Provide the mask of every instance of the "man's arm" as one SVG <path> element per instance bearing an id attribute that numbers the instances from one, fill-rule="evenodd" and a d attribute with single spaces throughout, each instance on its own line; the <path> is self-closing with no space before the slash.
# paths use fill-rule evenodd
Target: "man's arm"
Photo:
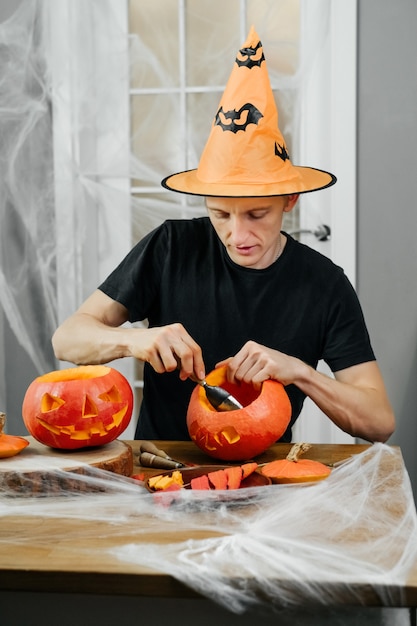
<path id="1" fill-rule="evenodd" d="M 55 354 L 58 359 L 78 364 L 92 364 L 105 363 L 118 358 L 133 357 L 150 363 L 156 372 L 174 371 L 180 365 L 180 378 L 185 379 L 192 375 L 202 379 L 205 375 L 204 364 L 200 348 L 180 323 L 154 328 L 134 328 L 121 326 L 128 320 L 128 312 L 125 307 L 97 289 L 81 306 L 76 312 L 60 325 L 53 335 L 52 342 Z"/>
<path id="2" fill-rule="evenodd" d="M 360 437 L 367 440 L 385 442 L 395 430 L 395 417 L 389 401 L 379 367 L 375 360 L 364 363 L 335 372 L 335 379 L 318 372 L 312 368 L 307 368 L 301 375 L 296 385 L 309 396 L 326 415 L 340 428 L 355 437 Z"/>
<path id="3" fill-rule="evenodd" d="M 268 379 L 280 381 L 285 385 L 294 384 L 309 397 L 338 427 L 355 437 L 360 437 L 370 441 L 386 441 L 395 429 L 395 417 L 386 392 L 384 383 L 377 363 L 373 361 L 364 363 L 338 371 L 333 378 L 321 373 L 298 359 L 249 340 L 234 357 L 223 362 L 228 364 L 228 375 L 230 380 L 240 380 L 257 385 Z"/>

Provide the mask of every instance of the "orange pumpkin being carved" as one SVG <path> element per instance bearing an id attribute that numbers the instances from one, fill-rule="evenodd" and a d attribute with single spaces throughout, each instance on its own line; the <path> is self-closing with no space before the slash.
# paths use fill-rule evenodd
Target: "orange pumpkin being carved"
<path id="1" fill-rule="evenodd" d="M 251 384 L 232 384 L 227 381 L 225 366 L 212 371 L 206 378 L 207 383 L 223 387 L 243 405 L 242 409 L 231 411 L 217 412 L 208 401 L 203 387 L 197 385 L 191 396 L 187 413 L 187 426 L 191 438 L 201 450 L 210 456 L 221 460 L 234 461 L 248 460 L 262 453 L 281 437 L 289 424 L 291 416 L 291 404 L 283 385 L 275 381 L 265 381 L 260 390 L 255 389 Z"/>
<path id="2" fill-rule="evenodd" d="M 40 442 L 53 448 L 72 449 L 104 445 L 116 439 L 126 428 L 130 420 L 133 407 L 133 395 L 131 387 L 125 377 L 115 369 L 101 365 L 90 365 L 55 371 L 46 374 L 35 379 L 28 388 L 25 395 L 22 408 L 23 420 L 30 434 Z"/>

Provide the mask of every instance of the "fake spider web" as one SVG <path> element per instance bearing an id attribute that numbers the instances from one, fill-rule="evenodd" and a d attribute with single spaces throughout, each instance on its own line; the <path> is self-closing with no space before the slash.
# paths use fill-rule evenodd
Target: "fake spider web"
<path id="1" fill-rule="evenodd" d="M 309 604 L 320 605 L 338 605 L 341 601 L 356 605 L 365 602 L 357 585 L 367 587 L 367 602 L 389 606 L 400 606 L 403 602 L 400 591 L 417 559 L 417 520 L 409 478 L 398 448 L 376 443 L 368 449 L 335 467 L 329 478 L 321 482 L 302 485 L 275 485 L 232 492 L 195 492 L 184 490 L 173 493 L 151 494 L 137 481 L 93 468 L 85 468 L 85 474 L 71 474 L 55 467 L 48 468 L 42 490 L 36 480 L 36 494 L 27 489 L 27 477 L 25 493 L 18 489 L 16 475 L 11 486 L 3 478 L 0 490 L 0 553 L 12 555 L 15 548 L 25 544 L 40 550 L 53 544 L 76 560 L 78 550 L 91 561 L 105 551 L 110 557 L 140 569 L 146 567 L 172 576 L 196 591 L 233 612 L 240 613 L 260 607 L 272 610 Z M 56 520 L 52 532 L 49 524 L 47 534 L 41 522 L 50 518 Z M 77 530 L 77 541 L 72 533 L 75 521 Z"/>

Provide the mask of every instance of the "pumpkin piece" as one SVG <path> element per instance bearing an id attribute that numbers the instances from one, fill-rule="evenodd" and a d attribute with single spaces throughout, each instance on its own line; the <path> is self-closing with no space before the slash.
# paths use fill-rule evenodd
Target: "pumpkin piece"
<path id="1" fill-rule="evenodd" d="M 180 471 L 177 470 L 168 475 L 160 474 L 149 478 L 148 483 L 150 488 L 157 490 L 165 490 L 172 485 L 176 485 L 181 488 L 184 484 L 182 475 Z"/>
<path id="2" fill-rule="evenodd" d="M 164 490 L 171 485 L 175 483 L 174 482 L 171 476 L 159 476 L 157 481 L 153 484 L 153 488 L 156 490 Z"/>
<path id="3" fill-rule="evenodd" d="M 148 481 L 149 487 L 153 489 L 159 480 L 161 479 L 162 475 L 157 475 L 149 478 Z"/>
<path id="4" fill-rule="evenodd" d="M 29 441 L 22 437 L 14 435 L 10 435 L 3 432 L 4 427 L 6 422 L 6 417 L 4 412 L 0 412 L 0 458 L 8 458 L 16 455 L 29 445 Z"/>
<path id="5" fill-rule="evenodd" d="M 299 460 L 299 456 L 310 448 L 311 444 L 301 443 L 293 446 L 285 459 L 273 461 L 264 465 L 261 469 L 262 474 L 270 478 L 272 482 L 282 484 L 308 482 L 319 481 L 328 477 L 331 472 L 329 467 L 320 462 L 309 459 L 303 459 Z"/>
<path id="6" fill-rule="evenodd" d="M 191 489 L 196 490 L 210 490 L 209 480 L 207 475 L 201 475 L 203 476 L 196 477 L 192 479 L 191 479 L 190 483 L 191 485 Z"/>
<path id="7" fill-rule="evenodd" d="M 115 369 L 101 365 L 90 365 L 54 371 L 37 378 L 29 385 L 23 401 L 22 416 L 29 433 L 40 442 L 50 447 L 67 450 L 95 446 L 102 446 L 116 439 L 129 424 L 133 407 L 133 392 L 126 378 Z"/>
<path id="8" fill-rule="evenodd" d="M 246 478 L 256 470 L 258 466 L 258 463 L 254 462 L 251 462 L 244 464 L 241 466 L 242 472 L 242 480 Z"/>
<path id="9" fill-rule="evenodd" d="M 182 489 L 181 485 L 180 485 L 177 483 L 173 482 L 173 483 L 162 489 L 159 491 L 168 492 L 177 491 Z"/>
<path id="10" fill-rule="evenodd" d="M 214 488 L 214 489 L 219 490 L 227 490 L 227 476 L 224 470 L 221 469 L 216 471 L 208 473 L 208 477 L 210 482 Z"/>
<path id="11" fill-rule="evenodd" d="M 202 385 L 196 385 L 191 396 L 187 412 L 187 426 L 190 437 L 199 448 L 209 456 L 225 461 L 244 461 L 255 457 L 263 452 L 279 439 L 285 432 L 289 424 L 292 410 L 290 401 L 283 385 L 279 382 L 270 380 L 264 381 L 260 390 L 256 389 L 253 385 L 242 382 L 238 385 L 227 381 L 227 366 L 222 366 L 207 374 L 206 379 L 208 384 L 221 386 L 239 400 L 244 408 L 231 411 L 219 412 L 210 404 Z"/>
<path id="12" fill-rule="evenodd" d="M 224 470 L 227 477 L 227 485 L 229 490 L 238 489 L 240 488 L 242 477 L 242 469 L 239 465 L 238 467 L 228 467 Z"/>
<path id="13" fill-rule="evenodd" d="M 183 477 L 181 472 L 179 470 L 175 470 L 172 474 L 171 476 L 174 483 L 179 485 L 181 488 L 184 484 Z"/>

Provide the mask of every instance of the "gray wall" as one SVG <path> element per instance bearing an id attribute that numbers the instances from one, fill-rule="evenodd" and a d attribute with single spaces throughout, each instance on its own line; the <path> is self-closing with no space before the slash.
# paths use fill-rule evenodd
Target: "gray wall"
<path id="1" fill-rule="evenodd" d="M 363 0 L 359 2 L 358 97 L 358 278 L 357 287 L 373 342 L 397 417 L 397 430 L 389 442 L 401 446 L 416 496 L 417 492 L 417 4 L 416 0 Z"/>

